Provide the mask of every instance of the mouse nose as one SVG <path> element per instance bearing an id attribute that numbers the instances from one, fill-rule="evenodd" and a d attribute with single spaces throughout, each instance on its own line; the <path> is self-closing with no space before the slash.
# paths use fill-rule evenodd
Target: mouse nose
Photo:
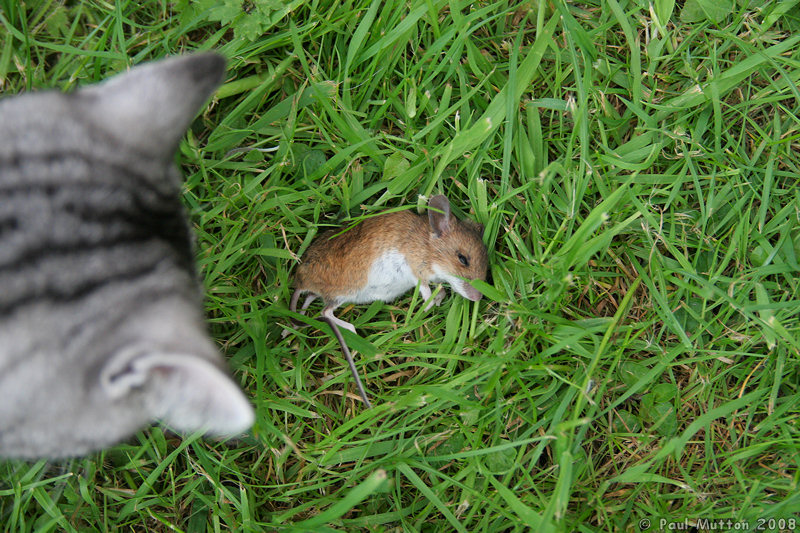
<path id="1" fill-rule="evenodd" d="M 482 298 L 482 294 L 476 289 L 466 282 L 463 282 L 462 285 L 463 295 L 467 298 L 472 301 L 478 301 Z"/>

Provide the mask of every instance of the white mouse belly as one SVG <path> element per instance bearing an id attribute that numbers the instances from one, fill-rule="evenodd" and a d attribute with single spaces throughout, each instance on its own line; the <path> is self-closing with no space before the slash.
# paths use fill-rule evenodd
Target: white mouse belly
<path id="1" fill-rule="evenodd" d="M 393 250 L 383 254 L 372 263 L 368 276 L 367 283 L 361 288 L 347 297 L 345 301 L 352 303 L 368 303 L 376 300 L 391 301 L 416 286 L 418 281 L 403 254 Z"/>

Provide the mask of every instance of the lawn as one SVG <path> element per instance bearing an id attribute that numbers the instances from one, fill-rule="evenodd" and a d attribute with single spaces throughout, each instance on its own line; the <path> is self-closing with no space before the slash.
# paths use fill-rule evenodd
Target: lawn
<path id="1" fill-rule="evenodd" d="M 214 48 L 229 59 L 227 80 L 183 140 L 177 157 L 185 176 L 184 201 L 192 216 L 211 332 L 258 412 L 254 430 L 241 440 L 221 443 L 151 428 L 110 450 L 67 462 L 0 462 L 0 528 L 9 531 L 538 531 L 655 531 L 685 527 L 722 530 L 794 531 L 800 528 L 800 324 L 800 90 L 800 2 L 763 0 L 451 2 L 430 0 L 372 2 L 365 0 L 73 2 L 1 0 L 0 7 L 0 89 L 4 95 L 41 88 L 75 89 L 150 59 Z M 291 328 L 290 298 L 294 265 L 319 231 L 389 208 L 421 208 L 440 192 L 448 196 L 456 213 L 485 224 L 491 271 L 480 302 L 470 302 L 449 291 L 442 305 L 425 312 L 417 290 L 394 302 L 342 307 L 337 314 L 357 326 L 358 336 L 348 336 L 375 406 L 365 410 L 335 339 L 312 305 L 310 328 Z"/>

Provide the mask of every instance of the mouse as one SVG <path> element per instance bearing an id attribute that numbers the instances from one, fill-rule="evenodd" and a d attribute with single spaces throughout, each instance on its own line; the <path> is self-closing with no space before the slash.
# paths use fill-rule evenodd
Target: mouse
<path id="1" fill-rule="evenodd" d="M 290 304 L 291 311 L 296 312 L 300 296 L 307 295 L 299 311 L 302 315 L 316 298 L 321 298 L 324 304 L 321 316 L 331 327 L 352 372 L 359 394 L 368 409 L 371 404 L 357 371 L 350 351 L 339 328 L 345 328 L 355 333 L 355 326 L 335 316 L 334 311 L 344 303 L 363 304 L 379 300 L 390 302 L 418 285 L 427 310 L 443 301 L 445 292 L 441 290 L 434 296 L 430 284 L 447 283 L 455 292 L 471 301 L 479 301 L 483 295 L 468 282 L 486 279 L 488 259 L 486 247 L 483 242 L 484 226 L 468 219 L 460 220 L 452 214 L 448 197 L 437 194 L 429 199 L 427 214 L 419 215 L 407 210 L 378 213 L 349 228 L 328 230 L 317 236 L 303 255 L 294 275 L 294 289 Z"/>

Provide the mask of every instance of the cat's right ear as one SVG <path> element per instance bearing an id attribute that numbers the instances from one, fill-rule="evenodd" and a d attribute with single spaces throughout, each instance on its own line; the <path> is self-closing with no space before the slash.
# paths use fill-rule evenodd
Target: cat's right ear
<path id="1" fill-rule="evenodd" d="M 232 437 L 245 432 L 252 426 L 254 419 L 253 409 L 237 385 L 220 369 L 205 359 L 192 355 L 140 352 L 132 351 L 115 358 L 115 363 L 107 366 L 100 375 L 102 388 L 111 400 L 123 400 L 141 388 L 150 417 L 161 421 L 174 430 L 182 432 L 194 432 L 199 430 L 211 435 L 222 437 Z"/>
<path id="2" fill-rule="evenodd" d="M 200 53 L 171 58 L 142 65 L 99 84 L 83 88 L 73 95 L 83 114 L 92 118 L 92 122 L 124 144 L 145 154 L 162 158 L 172 158 L 183 135 L 197 112 L 223 80 L 226 61 L 221 55 L 214 53 Z"/>

